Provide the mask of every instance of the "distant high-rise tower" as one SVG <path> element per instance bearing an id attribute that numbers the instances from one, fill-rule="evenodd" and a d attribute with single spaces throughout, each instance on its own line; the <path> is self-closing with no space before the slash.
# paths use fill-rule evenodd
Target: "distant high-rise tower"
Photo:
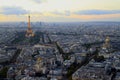
<path id="1" fill-rule="evenodd" d="M 106 48 L 110 48 L 110 39 L 107 35 L 107 38 L 105 40 L 105 44 L 104 42 L 103 48 L 108 49 Z"/>
<path id="2" fill-rule="evenodd" d="M 34 35 L 34 34 L 31 28 L 30 21 L 30 16 L 28 16 L 28 28 L 26 32 L 26 37 L 33 37 Z"/>

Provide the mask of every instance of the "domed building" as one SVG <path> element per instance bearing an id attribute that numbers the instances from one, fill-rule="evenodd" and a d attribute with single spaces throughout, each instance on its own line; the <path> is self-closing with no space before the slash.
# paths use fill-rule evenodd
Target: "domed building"
<path id="1" fill-rule="evenodd" d="M 108 35 L 105 40 L 105 43 L 104 43 L 102 48 L 105 49 L 106 49 L 110 48 L 111 44 L 110 46 L 110 37 Z"/>

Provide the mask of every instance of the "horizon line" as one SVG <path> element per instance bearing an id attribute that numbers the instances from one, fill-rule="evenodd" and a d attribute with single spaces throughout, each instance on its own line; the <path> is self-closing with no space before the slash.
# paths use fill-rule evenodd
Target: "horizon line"
<path id="1" fill-rule="evenodd" d="M 74 23 L 78 22 L 76 23 L 81 22 L 120 22 L 120 21 L 63 21 L 65 22 L 59 21 L 52 22 L 50 21 L 30 21 L 33 23 L 39 22 L 50 23 Z M 0 22 L 1 23 L 15 23 L 24 22 L 28 22 L 26 21 L 4 21 Z"/>

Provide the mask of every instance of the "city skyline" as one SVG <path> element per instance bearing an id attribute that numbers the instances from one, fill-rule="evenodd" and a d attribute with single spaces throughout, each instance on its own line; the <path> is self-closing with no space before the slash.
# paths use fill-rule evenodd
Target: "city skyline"
<path id="1" fill-rule="evenodd" d="M 99 0 L 101 1 L 95 0 L 89 0 L 91 1 L 85 0 L 19 0 L 21 1 L 15 0 L 10 0 L 12 1 L 6 0 L 0 0 L 1 1 L 0 6 L 0 22 L 13 22 L 26 21 L 26 17 L 30 14 L 32 18 L 32 22 L 40 21 L 51 22 L 71 22 L 88 21 L 120 21 L 120 5 L 119 7 L 120 0 Z"/>

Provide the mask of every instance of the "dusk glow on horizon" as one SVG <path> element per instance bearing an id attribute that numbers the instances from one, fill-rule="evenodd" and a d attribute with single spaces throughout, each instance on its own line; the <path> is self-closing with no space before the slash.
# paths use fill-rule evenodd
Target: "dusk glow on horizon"
<path id="1" fill-rule="evenodd" d="M 19 0 L 0 0 L 0 22 L 13 22 L 26 21 L 28 15 L 30 14 L 33 22 L 37 21 L 54 22 L 67 22 L 90 21 L 120 21 L 120 0 Z"/>

